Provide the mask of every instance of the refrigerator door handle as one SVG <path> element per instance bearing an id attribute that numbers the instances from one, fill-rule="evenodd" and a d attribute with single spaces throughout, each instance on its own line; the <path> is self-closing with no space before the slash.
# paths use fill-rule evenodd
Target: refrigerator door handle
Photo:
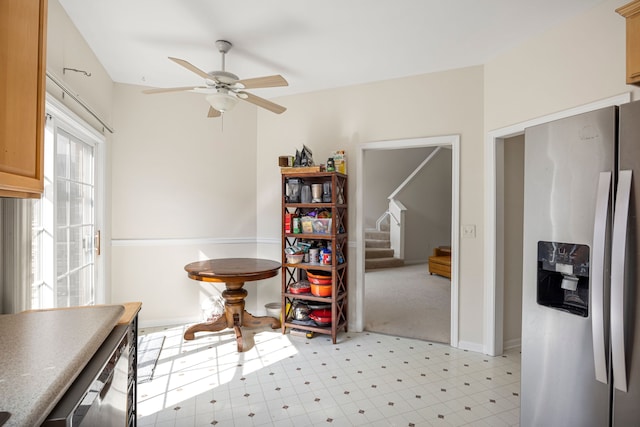
<path id="1" fill-rule="evenodd" d="M 611 259 L 611 334 L 612 350 L 613 384 L 616 389 L 626 392 L 627 388 L 626 362 L 624 316 L 625 318 L 624 305 L 626 241 L 632 174 L 631 170 L 619 171 L 614 218 Z"/>
<path id="2" fill-rule="evenodd" d="M 608 374 L 605 341 L 605 307 L 604 288 L 605 258 L 607 223 L 610 208 L 611 180 L 612 172 L 600 172 L 598 183 L 593 236 L 591 269 L 592 275 L 592 334 L 595 374 L 596 380 L 603 383 L 608 384 Z"/>

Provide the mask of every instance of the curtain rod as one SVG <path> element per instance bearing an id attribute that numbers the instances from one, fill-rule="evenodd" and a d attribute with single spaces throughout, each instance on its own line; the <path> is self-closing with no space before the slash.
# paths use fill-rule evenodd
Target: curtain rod
<path id="1" fill-rule="evenodd" d="M 46 75 L 47 77 L 75 101 L 79 104 L 90 114 L 97 120 L 101 123 L 103 127 L 113 134 L 114 132 L 113 128 L 107 124 L 82 100 L 76 95 L 64 84 L 54 75 L 47 70 Z"/>

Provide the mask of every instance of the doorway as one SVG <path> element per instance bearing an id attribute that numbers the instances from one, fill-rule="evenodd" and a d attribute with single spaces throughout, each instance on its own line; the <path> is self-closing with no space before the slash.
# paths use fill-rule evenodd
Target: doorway
<path id="1" fill-rule="evenodd" d="M 450 293 L 450 328 L 449 341 L 452 346 L 458 347 L 458 264 L 459 196 L 459 135 L 450 135 L 448 136 L 372 142 L 361 144 L 358 151 L 357 166 L 356 197 L 358 206 L 364 206 L 364 180 L 366 164 L 365 155 L 372 150 L 395 150 L 424 147 L 448 147 L 451 151 L 451 247 L 452 251 Z M 353 329 L 359 331 L 364 330 L 365 322 L 365 270 L 364 265 L 365 241 L 365 215 L 362 208 L 356 212 L 356 238 L 358 247 L 356 251 L 356 282 L 355 291 L 351 294 L 353 298 L 350 306 L 353 307 Z"/>
<path id="2" fill-rule="evenodd" d="M 504 349 L 520 347 L 521 341 L 522 291 L 522 269 L 524 186 L 524 133 L 501 140 L 496 145 L 496 166 L 497 170 L 496 185 L 496 204 L 497 268 L 498 272 L 496 280 L 500 280 L 503 291 L 503 335 Z"/>
<path id="3" fill-rule="evenodd" d="M 365 330 L 389 335 L 450 344 L 450 279 L 436 275 L 430 275 L 427 261 L 436 248 L 451 245 L 451 150 L 448 146 L 379 150 L 371 150 L 365 153 L 363 172 L 365 229 Z"/>

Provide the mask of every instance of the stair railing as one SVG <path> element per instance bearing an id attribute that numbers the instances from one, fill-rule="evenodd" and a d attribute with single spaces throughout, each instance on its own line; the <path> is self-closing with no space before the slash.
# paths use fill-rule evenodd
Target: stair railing
<path id="1" fill-rule="evenodd" d="M 385 220 L 389 223 L 389 219 L 390 215 L 389 210 L 384 211 L 381 215 L 377 220 L 375 229 L 378 231 L 382 231 L 382 225 Z"/>
<path id="2" fill-rule="evenodd" d="M 436 147 L 418 167 L 407 177 L 403 183 L 399 185 L 395 191 L 387 198 L 390 200 L 395 199 L 398 194 L 414 179 L 417 175 L 437 154 L 443 147 Z"/>
<path id="3" fill-rule="evenodd" d="M 389 216 L 392 220 L 390 222 L 390 245 L 394 252 L 394 258 L 404 259 L 405 223 L 406 225 L 405 216 L 407 208 L 398 200 L 392 198 L 389 202 Z"/>

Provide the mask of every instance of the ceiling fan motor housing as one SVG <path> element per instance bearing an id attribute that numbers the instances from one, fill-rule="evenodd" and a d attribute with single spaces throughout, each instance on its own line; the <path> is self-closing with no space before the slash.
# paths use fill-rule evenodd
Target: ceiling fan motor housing
<path id="1" fill-rule="evenodd" d="M 216 83 L 222 83 L 225 85 L 231 85 L 239 80 L 238 76 L 230 72 L 224 71 L 212 71 L 208 73 L 211 76 L 212 86 L 216 86 Z"/>

